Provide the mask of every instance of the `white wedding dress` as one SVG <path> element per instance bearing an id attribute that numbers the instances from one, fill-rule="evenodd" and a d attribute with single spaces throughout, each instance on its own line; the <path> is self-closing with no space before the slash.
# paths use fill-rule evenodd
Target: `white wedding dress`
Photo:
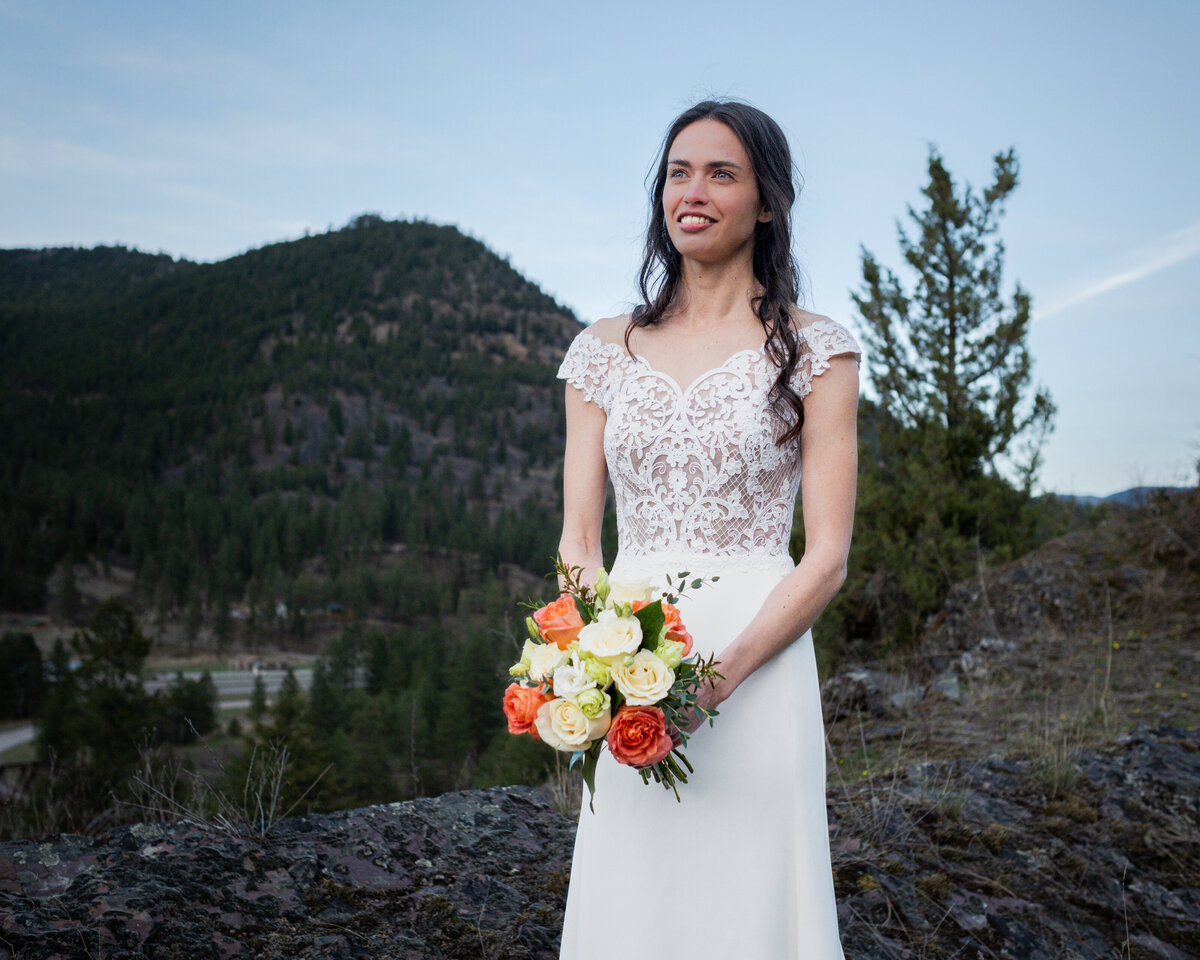
<path id="1" fill-rule="evenodd" d="M 603 753 L 597 769 L 594 814 L 585 792 L 574 852 L 561 949 L 561 960 L 841 960 L 825 804 L 825 742 L 811 632 L 805 634 L 748 678 L 723 705 L 713 727 L 701 726 L 685 750 L 696 771 L 680 789 L 681 799 Z M 787 549 L 800 474 L 799 443 L 775 446 L 778 424 L 767 397 L 778 371 L 762 349 L 740 351 L 684 388 L 644 360 L 586 330 L 577 335 L 557 373 L 605 411 L 604 451 L 615 494 L 620 545 L 612 573 L 656 577 L 688 571 L 693 577 L 720 577 L 680 600 L 681 615 L 701 655 L 719 652 L 750 621 L 771 589 L 794 568 Z M 803 353 L 791 385 L 803 397 L 834 355 L 861 353 L 849 331 L 832 321 L 819 320 L 801 330 Z"/>

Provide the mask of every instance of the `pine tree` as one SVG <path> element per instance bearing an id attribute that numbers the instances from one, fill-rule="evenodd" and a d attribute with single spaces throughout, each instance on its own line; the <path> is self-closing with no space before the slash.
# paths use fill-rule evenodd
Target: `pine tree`
<path id="1" fill-rule="evenodd" d="M 857 524 L 846 587 L 825 621 L 846 636 L 905 641 L 918 634 L 927 616 L 938 608 L 953 583 L 973 573 L 983 561 L 1001 561 L 1032 547 L 1033 507 L 1029 492 L 1038 470 L 1040 447 L 1051 425 L 1054 408 L 1046 390 L 1031 388 L 1031 357 L 1026 343 L 1032 298 L 1017 284 L 1009 297 L 1003 293 L 1004 246 L 996 234 L 1003 205 L 1018 183 L 1018 164 L 1012 149 L 995 157 L 994 182 L 980 194 L 968 186 L 958 188 L 936 151 L 931 151 L 922 209 L 908 209 L 911 232 L 898 223 L 900 252 L 915 279 L 910 289 L 867 250 L 862 251 L 863 287 L 854 297 L 861 315 L 869 359 L 869 378 L 879 400 L 864 402 L 860 411 L 861 459 Z"/>
<path id="2" fill-rule="evenodd" d="M 267 712 L 268 707 L 266 685 L 261 675 L 256 675 L 251 694 L 248 712 L 249 717 L 256 726 L 260 724 Z"/>
<path id="3" fill-rule="evenodd" d="M 1046 390 L 1038 388 L 1027 405 L 1032 363 L 1026 343 L 1032 298 L 1017 284 L 1008 302 L 1001 291 L 1005 246 L 995 235 L 1004 202 L 1018 184 L 1018 162 L 1012 149 L 995 157 L 994 183 L 979 195 L 968 186 L 959 190 L 935 149 L 928 160 L 929 183 L 921 190 L 929 205 L 921 211 L 908 208 L 915 236 L 897 223 L 901 253 L 917 279 L 911 294 L 892 271 L 882 267 L 868 250 L 862 249 L 863 290 L 853 296 L 864 322 L 870 377 L 883 409 L 900 424 L 933 436 L 953 479 L 963 479 L 1007 456 L 1027 490 L 1037 471 L 1041 441 L 1050 428 L 1055 409 Z M 1012 448 L 1022 437 L 1030 440 L 1024 457 Z"/>

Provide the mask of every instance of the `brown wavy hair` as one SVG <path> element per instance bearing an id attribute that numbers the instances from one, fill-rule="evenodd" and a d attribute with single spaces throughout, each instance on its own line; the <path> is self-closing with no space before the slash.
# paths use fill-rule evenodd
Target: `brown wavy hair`
<path id="1" fill-rule="evenodd" d="M 791 213 L 800 182 L 785 135 L 777 123 L 764 112 L 744 102 L 706 100 L 681 113 L 672 123 L 664 139 L 656 173 L 650 191 L 650 215 L 638 286 L 643 303 L 635 308 L 624 338 L 627 350 L 631 328 L 653 326 L 662 321 L 679 293 L 682 259 L 670 239 L 662 204 L 670 147 L 681 131 L 694 122 L 708 118 L 724 124 L 737 136 L 746 151 L 757 182 L 761 204 L 772 214 L 769 220 L 755 224 L 753 273 L 763 292 L 751 302 L 765 332 L 764 349 L 780 371 L 768 395 L 774 411 L 788 427 L 776 441 L 780 446 L 799 437 L 804 417 L 802 400 L 789 383 L 800 356 L 799 342 L 791 322 L 791 307 L 799 301 L 800 273 L 791 249 Z"/>

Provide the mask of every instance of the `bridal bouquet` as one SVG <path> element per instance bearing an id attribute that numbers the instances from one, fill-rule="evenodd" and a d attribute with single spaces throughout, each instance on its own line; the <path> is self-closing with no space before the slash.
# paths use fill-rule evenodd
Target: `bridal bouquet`
<path id="1" fill-rule="evenodd" d="M 622 581 L 599 569 L 594 588 L 581 584 L 582 567 L 568 568 L 559 556 L 555 570 L 565 588 L 558 599 L 535 610 L 525 621 L 531 639 L 525 641 L 521 660 L 509 669 L 515 681 L 506 688 L 504 703 L 510 734 L 526 734 L 572 756 L 571 765 L 581 760 L 583 777 L 594 800 L 596 763 L 605 745 L 618 762 L 637 768 L 646 784 L 652 779 L 675 793 L 693 769 L 682 751 L 689 736 L 683 729 L 697 711 L 711 723 L 717 712 L 700 707 L 695 701 L 702 684 L 713 685 L 720 677 L 714 660 L 691 656 L 692 640 L 674 604 L 685 587 L 701 588 L 703 579 L 688 580 L 689 572 L 679 573 L 659 598 L 653 599 L 649 581 Z"/>

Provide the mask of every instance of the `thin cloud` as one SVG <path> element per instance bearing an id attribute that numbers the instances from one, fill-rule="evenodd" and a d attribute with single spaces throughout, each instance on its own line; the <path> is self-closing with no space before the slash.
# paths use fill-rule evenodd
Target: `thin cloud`
<path id="1" fill-rule="evenodd" d="M 1138 281 L 1200 254 L 1200 220 L 1173 232 L 1137 249 L 1131 256 L 1132 265 L 1052 298 L 1046 307 L 1035 311 L 1037 320 L 1044 320 L 1114 290 Z"/>
<path id="2" fill-rule="evenodd" d="M 43 176 L 51 171 L 75 174 L 85 174 L 133 178 L 142 178 L 161 172 L 165 165 L 153 158 L 135 158 L 106 151 L 81 142 L 58 138 L 46 138 L 6 135 L 0 135 L 0 174 L 26 177 Z"/>

